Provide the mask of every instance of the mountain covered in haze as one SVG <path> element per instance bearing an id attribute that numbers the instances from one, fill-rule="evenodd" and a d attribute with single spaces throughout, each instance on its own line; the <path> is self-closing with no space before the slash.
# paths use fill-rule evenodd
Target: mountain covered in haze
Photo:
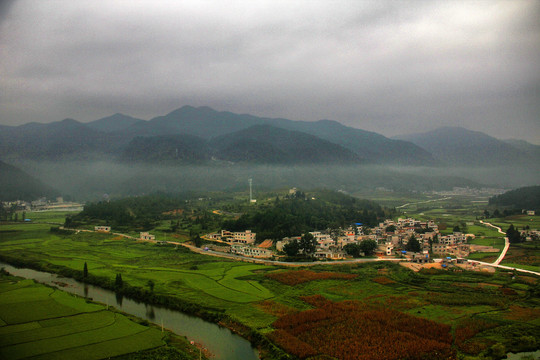
<path id="1" fill-rule="evenodd" d="M 50 197 L 58 196 L 59 192 L 16 167 L 0 161 L 0 199 L 5 201 L 24 200 L 31 201 L 43 196 Z"/>
<path id="2" fill-rule="evenodd" d="M 105 132 L 110 132 L 121 131 L 133 125 L 138 122 L 144 121 L 144 120 L 131 117 L 120 113 L 113 114 L 114 115 L 99 119 L 86 124 L 89 128 L 100 131 Z"/>
<path id="3" fill-rule="evenodd" d="M 292 164 L 302 163 L 307 164 L 329 163 L 336 164 L 361 163 L 360 157 L 352 151 L 339 145 L 312 135 L 298 131 L 292 131 L 268 125 L 254 125 L 254 126 L 229 134 L 216 137 L 211 142 L 216 151 L 215 156 L 227 161 L 248 161 L 257 163 Z"/>
<path id="4" fill-rule="evenodd" d="M 437 129 L 423 133 L 418 134 L 402 135 L 395 138 L 414 143 L 432 154 L 435 159 L 441 164 L 457 166 L 490 166 L 520 164 L 532 161 L 538 161 L 538 158 L 533 155 L 534 150 L 528 151 L 524 150 L 530 146 L 533 150 L 536 146 L 520 140 L 519 145 L 494 138 L 484 133 L 476 131 L 472 131 L 461 127 L 442 127 Z"/>
<path id="5" fill-rule="evenodd" d="M 3 127 L 0 131 L 0 157 L 10 155 L 22 158 L 26 158 L 40 160 L 44 159 L 51 160 L 59 160 L 70 158 L 86 159 L 96 153 L 100 153 L 105 149 L 110 147 L 110 139 L 101 132 L 93 129 L 84 124 L 72 119 L 67 119 L 60 121 L 47 124 L 35 123 L 30 123 L 16 127 Z"/>
<path id="6" fill-rule="evenodd" d="M 159 116 L 147 121 L 119 114 L 83 124 L 70 119 L 48 124 L 28 124 L 20 126 L 0 128 L 0 156 L 5 156 L 38 159 L 59 159 L 67 157 L 74 159 L 84 159 L 100 156 L 123 160 L 147 158 L 151 160 L 159 155 L 145 154 L 136 145 L 144 137 L 177 136 L 194 136 L 206 140 L 212 158 L 230 161 L 273 163 L 281 156 L 279 163 L 307 163 L 320 162 L 324 159 L 338 163 L 357 162 L 361 159 L 365 163 L 380 164 L 423 165 L 433 164 L 434 160 L 429 152 L 409 142 L 390 139 L 379 134 L 345 126 L 335 121 L 324 120 L 313 122 L 263 118 L 250 115 L 216 111 L 208 107 L 198 107 L 185 106 L 163 116 Z M 156 139 L 140 142 L 147 151 L 159 151 L 166 157 L 167 150 L 154 143 Z M 261 131 L 255 128 L 245 133 L 240 132 L 258 125 L 272 126 L 272 130 L 263 142 L 259 136 Z M 193 143 L 179 143 L 180 154 L 191 161 L 198 157 L 188 155 L 193 149 L 187 150 Z M 226 138 L 229 148 L 225 149 L 220 143 Z M 171 138 L 161 138 L 171 144 Z M 255 136 L 251 140 L 241 136 Z M 174 156 L 178 153 L 174 146 Z M 295 148 L 291 141 L 299 146 Z M 206 155 L 199 160 L 206 160 Z"/>
<path id="7" fill-rule="evenodd" d="M 341 164 L 360 163 L 360 157 L 349 150 L 338 145 L 311 135 L 296 131 L 291 131 L 267 125 L 254 125 L 254 126 L 207 140 L 197 136 L 185 134 L 175 135 L 158 135 L 142 137 L 138 136 L 132 139 L 124 149 L 122 159 L 128 161 L 169 163 L 167 164 L 181 163 L 190 164 L 212 161 L 221 161 L 239 163 L 272 164 L 315 164 L 324 163 Z"/>
<path id="8" fill-rule="evenodd" d="M 81 160 L 101 158 L 117 160 L 122 162 L 141 161 L 179 163 L 211 163 L 217 161 L 269 164 L 308 164 L 329 162 L 339 164 L 350 163 L 412 165 L 431 166 L 435 165 L 488 166 L 522 163 L 538 159 L 538 146 L 521 141 L 502 141 L 482 133 L 459 128 L 445 127 L 421 134 L 405 135 L 391 139 L 379 134 L 346 126 L 336 121 L 324 120 L 309 122 L 216 111 L 208 107 L 198 107 L 184 106 L 163 116 L 159 116 L 147 121 L 121 114 L 117 114 L 87 123 L 81 123 L 72 119 L 46 124 L 31 123 L 15 127 L 5 126 L 0 127 L 0 157 L 9 158 L 60 160 L 64 159 Z"/>
<path id="9" fill-rule="evenodd" d="M 540 159 L 540 145 L 535 145 L 523 140 L 511 139 L 509 139 L 503 140 L 508 144 L 537 159 Z"/>

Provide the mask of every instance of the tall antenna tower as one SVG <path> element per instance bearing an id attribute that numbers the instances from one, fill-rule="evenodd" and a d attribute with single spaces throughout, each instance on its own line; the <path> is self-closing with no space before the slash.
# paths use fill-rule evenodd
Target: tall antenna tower
<path id="1" fill-rule="evenodd" d="M 252 178 L 249 178 L 248 180 L 250 192 L 250 203 L 253 202 L 252 195 Z"/>

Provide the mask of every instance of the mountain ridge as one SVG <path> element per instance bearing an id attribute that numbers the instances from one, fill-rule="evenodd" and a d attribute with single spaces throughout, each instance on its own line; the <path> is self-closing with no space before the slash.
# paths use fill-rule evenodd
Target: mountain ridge
<path id="1" fill-rule="evenodd" d="M 346 126 L 334 120 L 298 121 L 281 118 L 268 118 L 215 110 L 207 106 L 197 107 L 185 105 L 164 115 L 145 120 L 119 113 L 83 124 L 70 118 L 48 124 L 30 123 L 17 126 L 0 126 L 0 156 L 58 159 L 68 158 L 81 159 L 102 155 L 122 159 L 128 146 L 134 147 L 133 140 L 137 138 L 157 136 L 182 135 L 196 136 L 206 141 L 241 131 L 257 125 L 268 125 L 276 128 L 303 133 L 336 145 L 353 152 L 366 163 L 423 166 L 450 165 L 502 165 L 521 160 L 528 161 L 538 155 L 538 148 L 533 144 L 512 143 L 499 140 L 483 133 L 455 127 L 444 127 L 424 133 L 397 136 L 391 139 L 377 133 Z M 267 144 L 267 150 L 286 157 L 281 150 L 273 149 L 273 145 Z M 244 152 L 255 149 L 253 143 L 249 146 L 243 144 Z"/>

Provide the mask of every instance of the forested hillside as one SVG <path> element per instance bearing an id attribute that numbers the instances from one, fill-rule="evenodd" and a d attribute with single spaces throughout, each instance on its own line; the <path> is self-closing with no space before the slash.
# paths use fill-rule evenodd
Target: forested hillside
<path id="1" fill-rule="evenodd" d="M 384 209 L 379 205 L 370 201 L 354 198 L 347 195 L 331 191 L 319 191 L 307 194 L 300 192 L 287 198 L 275 200 L 272 206 L 252 213 L 245 214 L 237 220 L 224 222 L 223 227 L 232 231 L 242 231 L 249 229 L 257 233 L 257 241 L 259 242 L 265 239 L 279 239 L 289 236 L 297 236 L 303 233 L 316 230 L 346 228 L 352 224 L 359 222 L 371 226 L 376 225 L 380 219 L 391 216 L 393 211 Z"/>
<path id="2" fill-rule="evenodd" d="M 503 194 L 492 197 L 489 200 L 489 204 L 495 206 L 502 206 L 515 208 L 520 209 L 533 210 L 540 211 L 540 186 L 531 186 L 527 187 L 524 187 L 509 191 Z"/>
<path id="3" fill-rule="evenodd" d="M 345 228 L 354 223 L 360 222 L 370 226 L 376 225 L 382 219 L 393 215 L 393 210 L 383 208 L 375 202 L 360 199 L 338 192 L 327 190 L 319 190 L 307 193 L 299 192 L 295 194 L 275 195 L 275 199 L 250 205 L 244 200 L 234 199 L 240 194 L 217 195 L 217 198 L 200 200 L 196 194 L 171 195 L 159 194 L 88 203 L 80 214 L 68 219 L 66 225 L 71 226 L 86 223 L 104 223 L 118 229 L 140 230 L 145 231 L 155 228 L 164 220 L 170 221 L 170 232 L 176 231 L 178 224 L 187 224 L 184 228 L 194 234 L 226 229 L 232 231 L 243 231 L 249 229 L 257 233 L 257 238 L 259 242 L 265 239 L 280 239 L 287 236 L 297 236 L 308 231 Z M 226 210 L 226 213 L 214 214 L 215 209 Z M 234 214 L 229 216 L 223 214 Z"/>

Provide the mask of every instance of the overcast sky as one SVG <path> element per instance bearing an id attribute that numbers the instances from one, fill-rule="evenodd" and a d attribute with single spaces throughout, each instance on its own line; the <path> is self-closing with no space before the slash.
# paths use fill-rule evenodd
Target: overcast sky
<path id="1" fill-rule="evenodd" d="M 118 112 L 144 119 L 165 114 L 184 105 L 209 106 L 217 110 L 302 120 L 334 119 L 348 125 L 381 133 L 387 136 L 426 131 L 441 126 L 462 126 L 501 138 L 522 138 L 540 145 L 540 1 L 357 1 L 257 1 L 168 1 L 0 0 L 0 125 L 16 125 L 32 121 L 51 122 L 70 117 L 85 123 Z"/>

